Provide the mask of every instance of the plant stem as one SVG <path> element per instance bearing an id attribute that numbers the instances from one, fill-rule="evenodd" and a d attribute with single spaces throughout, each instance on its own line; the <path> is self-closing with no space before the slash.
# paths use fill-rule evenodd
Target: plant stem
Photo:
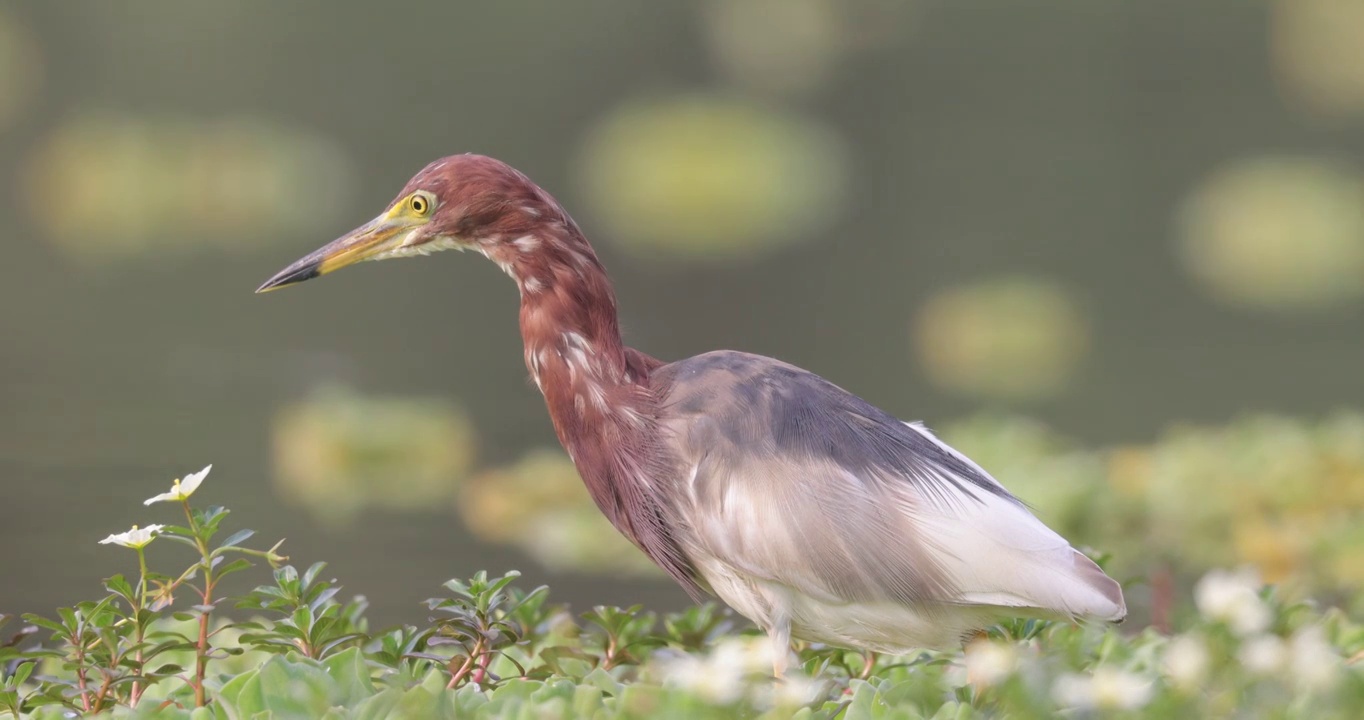
<path id="1" fill-rule="evenodd" d="M 145 629 L 141 621 L 141 611 L 146 605 L 147 565 L 145 555 L 145 547 L 136 547 L 138 557 L 140 574 L 137 591 L 136 606 L 132 608 L 134 626 L 135 644 L 141 646 L 145 636 Z M 143 649 L 138 647 L 135 657 L 137 665 L 133 672 L 134 676 L 139 679 L 133 681 L 130 692 L 130 708 L 136 708 L 144 688 L 142 679 L 143 673 Z"/>
<path id="2" fill-rule="evenodd" d="M 203 707 L 206 703 L 204 683 L 209 647 L 209 635 L 208 631 L 209 621 L 209 614 L 206 610 L 200 617 L 199 635 L 196 647 L 195 696 L 197 707 Z M 203 597 L 203 602 L 206 607 L 211 601 L 213 585 L 211 577 L 206 576 Z"/>
<path id="3" fill-rule="evenodd" d="M 74 660 L 77 667 L 76 671 L 78 682 L 78 687 L 83 709 L 87 713 L 91 711 L 91 704 L 88 687 L 85 664 L 85 652 L 84 643 L 77 637 L 77 641 L 74 645 L 76 649 Z"/>
<path id="4" fill-rule="evenodd" d="M 481 657 L 484 651 L 484 641 L 480 638 L 472 649 L 467 659 L 457 671 L 453 673 L 451 680 L 447 685 L 447 689 L 455 689 L 463 679 L 469 672 L 477 658 Z"/>
<path id="5" fill-rule="evenodd" d="M 111 685 L 112 677 L 106 672 L 100 688 L 96 692 L 92 709 L 93 712 L 98 712 L 103 709 L 104 703 Z"/>
<path id="6" fill-rule="evenodd" d="M 472 681 L 477 685 L 482 685 L 487 674 L 492 655 L 491 651 L 481 653 L 477 665 L 477 669 L 473 672 Z"/>
<path id="7" fill-rule="evenodd" d="M 196 708 L 206 706 L 206 693 L 204 683 L 209 650 L 209 634 L 210 610 L 205 609 L 199 617 L 199 633 L 195 651 L 196 659 L 194 682 Z M 193 535 L 201 555 L 200 565 L 204 574 L 204 585 L 201 593 L 202 605 L 206 608 L 211 607 L 214 586 L 213 569 L 210 552 L 202 534 L 201 528 L 195 519 L 187 498 L 182 501 L 190 530 Z"/>

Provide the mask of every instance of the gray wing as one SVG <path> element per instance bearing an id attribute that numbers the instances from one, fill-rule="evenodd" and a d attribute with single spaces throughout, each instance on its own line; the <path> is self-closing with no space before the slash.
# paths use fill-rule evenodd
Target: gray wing
<path id="1" fill-rule="evenodd" d="M 674 531 L 682 543 L 764 581 L 779 583 L 826 602 L 885 602 L 1028 607 L 1069 615 L 1120 619 L 1125 613 L 1120 587 L 1039 520 L 986 472 L 918 425 L 904 423 L 812 373 L 762 356 L 721 350 L 662 367 L 655 377 L 666 402 L 660 419 L 671 432 L 685 471 L 676 490 L 678 526 Z"/>

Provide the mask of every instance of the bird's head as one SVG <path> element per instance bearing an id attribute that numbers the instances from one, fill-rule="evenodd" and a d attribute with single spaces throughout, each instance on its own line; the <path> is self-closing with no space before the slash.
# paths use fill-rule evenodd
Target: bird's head
<path id="1" fill-rule="evenodd" d="M 473 248 L 504 264 L 512 248 L 508 245 L 549 221 L 569 222 L 554 201 L 522 174 L 499 160 L 483 156 L 469 154 L 446 157 L 431 163 L 415 175 L 382 213 L 368 222 L 289 265 L 256 290 L 261 293 L 317 277 L 358 262 L 429 254 L 440 250 Z"/>

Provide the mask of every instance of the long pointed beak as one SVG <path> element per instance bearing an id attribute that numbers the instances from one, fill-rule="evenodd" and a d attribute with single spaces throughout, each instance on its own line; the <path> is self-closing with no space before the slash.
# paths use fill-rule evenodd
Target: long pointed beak
<path id="1" fill-rule="evenodd" d="M 389 248 L 390 241 L 410 227 L 385 215 L 373 220 L 298 260 L 273 276 L 257 289 L 257 293 L 266 292 L 314 278 L 371 258 Z"/>

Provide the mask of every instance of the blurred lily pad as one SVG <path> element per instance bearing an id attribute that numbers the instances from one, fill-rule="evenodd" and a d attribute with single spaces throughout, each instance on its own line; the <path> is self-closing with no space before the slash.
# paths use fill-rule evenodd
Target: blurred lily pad
<path id="1" fill-rule="evenodd" d="M 1364 115 L 1364 63 L 1360 63 L 1360 48 L 1364 47 L 1364 4 L 1354 0 L 1276 0 L 1272 5 L 1271 28 L 1272 54 L 1275 72 L 1286 97 L 1297 107 L 1320 117 L 1335 118 Z"/>
<path id="2" fill-rule="evenodd" d="M 1001 278 L 948 289 L 930 298 L 917 313 L 915 329 L 915 348 L 930 379 L 940 387 L 971 396 L 1004 400 L 1034 400 L 1049 397 L 1061 392 L 1088 351 L 1088 326 L 1076 301 L 1059 285 L 1031 278 Z"/>
<path id="3" fill-rule="evenodd" d="M 917 9 L 912 2 L 877 0 L 710 0 L 700 3 L 703 37 L 720 72 L 737 85 L 759 94 L 800 95 L 819 88 L 833 77 L 841 61 L 854 51 L 882 46 L 905 35 L 914 25 L 912 16 Z"/>
<path id="4" fill-rule="evenodd" d="M 344 388 L 332 387 L 279 410 L 274 427 L 275 480 L 279 496 L 329 524 L 344 524 L 366 507 L 418 510 L 442 506 L 455 494 L 457 486 L 473 465 L 476 449 L 474 426 L 460 409 L 446 402 L 423 399 L 362 396 Z"/>
<path id="5" fill-rule="evenodd" d="M 314 231 L 336 215 L 348 198 L 353 174 L 349 163 L 336 147 L 322 138 L 260 118 L 201 120 L 177 117 L 85 113 L 58 122 L 31 154 L 27 163 L 28 212 L 50 240 L 74 260 L 90 264 L 169 251 L 188 254 L 208 247 L 230 252 L 253 249 L 286 233 Z"/>
<path id="6" fill-rule="evenodd" d="M 844 198 L 847 171 L 844 147 L 832 132 L 808 118 L 732 98 L 695 95 L 630 102 L 609 113 L 587 139 L 581 167 L 591 209 L 609 228 L 608 238 L 635 255 L 651 259 L 721 262 L 767 253 L 784 244 L 811 238 L 832 221 Z"/>
<path id="7" fill-rule="evenodd" d="M 571 460 L 559 449 L 538 449 L 529 453 L 513 464 L 476 475 L 461 487 L 458 512 L 472 532 L 483 540 L 516 546 L 545 566 L 553 569 L 635 575 L 653 575 L 659 572 L 644 554 L 615 530 L 593 503 Z"/>
<path id="8" fill-rule="evenodd" d="M 1260 309 L 1299 311 L 1327 308 L 1364 297 L 1364 178 L 1336 162 L 1299 157 L 1261 157 L 1235 162 L 1214 174 L 1192 193 L 1181 213 L 1181 257 L 1188 272 L 1215 298 L 1227 304 Z"/>

